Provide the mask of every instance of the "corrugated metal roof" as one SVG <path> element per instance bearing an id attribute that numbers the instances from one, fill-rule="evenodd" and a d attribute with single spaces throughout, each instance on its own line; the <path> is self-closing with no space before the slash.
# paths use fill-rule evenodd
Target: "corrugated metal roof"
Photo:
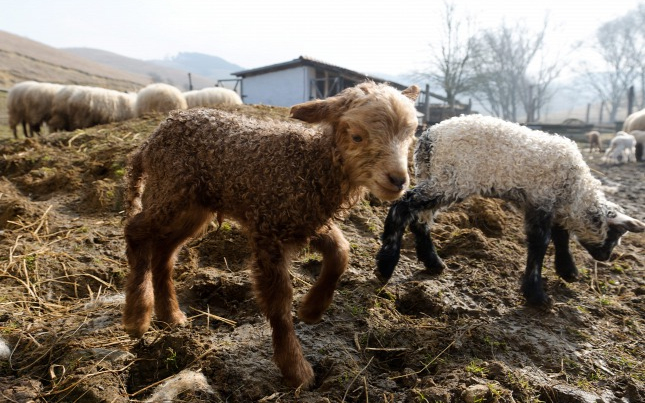
<path id="1" fill-rule="evenodd" d="M 388 80 L 381 79 L 377 77 L 371 76 L 338 66 L 320 61 L 310 57 L 304 56 L 299 56 L 299 57 L 290 61 L 242 71 L 231 73 L 232 75 L 244 78 L 292 68 L 300 66 L 310 66 L 342 74 L 353 78 L 357 81 L 361 81 L 369 79 L 379 83 L 387 82 L 394 87 L 402 90 L 403 89 L 407 88 L 407 86 Z"/>

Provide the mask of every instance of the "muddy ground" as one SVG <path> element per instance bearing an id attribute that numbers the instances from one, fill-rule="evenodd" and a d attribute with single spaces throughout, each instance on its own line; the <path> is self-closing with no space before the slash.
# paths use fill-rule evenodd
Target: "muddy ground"
<path id="1" fill-rule="evenodd" d="M 168 331 L 157 325 L 139 341 L 128 338 L 120 324 L 126 268 L 122 230 L 122 184 L 125 156 L 153 130 L 162 117 L 152 117 L 68 133 L 55 133 L 36 140 L 0 139 L 0 402 L 118 402 L 137 401 L 226 402 L 645 402 L 645 267 L 643 234 L 627 234 L 610 263 L 595 263 L 578 245 L 571 245 L 583 277 L 578 283 L 565 283 L 554 274 L 551 249 L 543 275 L 553 306 L 543 309 L 527 308 L 519 291 L 525 256 L 521 217 L 509 204 L 491 200 L 475 199 L 442 213 L 434 230 L 438 248 L 449 268 L 440 276 L 427 275 L 414 255 L 412 239 L 406 235 L 401 263 L 390 282 L 384 286 L 374 277 L 374 259 L 388 206 L 370 198 L 354 208 L 340 224 L 352 247 L 350 267 L 340 283 L 332 305 L 320 324 L 307 325 L 296 320 L 296 330 L 317 377 L 312 391 L 286 389 L 272 360 L 270 328 L 253 301 L 247 269 L 249 250 L 240 227 L 229 221 L 189 243 L 180 254 L 175 277 L 182 307 L 190 318 L 189 327 Z M 622 204 L 629 213 L 644 220 L 645 163 L 606 167 L 583 151 L 607 188 L 609 198 Z M 294 309 L 320 270 L 320 256 L 304 248 L 293 264 Z M 285 109 L 240 107 L 243 113 L 284 116 Z"/>

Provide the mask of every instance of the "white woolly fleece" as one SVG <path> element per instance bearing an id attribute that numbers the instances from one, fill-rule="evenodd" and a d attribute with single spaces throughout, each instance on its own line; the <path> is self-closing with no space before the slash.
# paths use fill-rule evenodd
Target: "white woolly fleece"
<path id="1" fill-rule="evenodd" d="M 496 118 L 479 115 L 468 115 L 452 118 L 432 127 L 422 134 L 415 151 L 415 168 L 419 186 L 430 196 L 439 196 L 448 201 L 458 201 L 473 195 L 493 196 L 518 201 L 504 195 L 521 193 L 525 198 L 525 203 L 554 213 L 556 221 L 585 241 L 596 242 L 603 240 L 608 225 L 592 225 L 590 213 L 601 213 L 605 222 L 607 208 L 618 209 L 616 205 L 607 202 L 600 188 L 600 182 L 591 175 L 590 170 L 574 142 L 564 137 L 534 130 Z"/>

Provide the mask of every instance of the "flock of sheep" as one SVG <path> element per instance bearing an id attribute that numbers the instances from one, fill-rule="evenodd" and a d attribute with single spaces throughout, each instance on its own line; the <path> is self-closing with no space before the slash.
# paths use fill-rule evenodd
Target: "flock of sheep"
<path id="1" fill-rule="evenodd" d="M 26 81 L 14 85 L 9 91 L 7 100 L 9 116 L 9 123 L 15 138 L 18 138 L 17 126 L 22 125 L 25 137 L 32 137 L 34 133 L 39 134 L 43 124 L 47 124 L 50 132 L 64 130 L 69 131 L 89 127 L 96 125 L 122 121 L 154 112 L 168 112 L 172 110 L 213 106 L 219 104 L 241 104 L 242 100 L 236 92 L 222 87 L 212 87 L 183 93 L 175 87 L 167 84 L 157 83 L 146 86 L 137 93 L 128 93 L 96 87 L 75 85 L 64 85 L 31 81 Z"/>
<path id="2" fill-rule="evenodd" d="M 629 115 L 623 124 L 623 128 L 611 139 L 610 144 L 603 156 L 603 161 L 609 164 L 615 164 L 641 161 L 644 159 L 645 135 L 645 108 Z M 602 153 L 602 148 L 599 137 L 599 133 L 595 131 L 587 133 L 590 145 L 590 152 L 596 146 Z"/>
<path id="3" fill-rule="evenodd" d="M 126 221 L 124 230 L 129 273 L 125 289 L 124 328 L 132 337 L 139 338 L 149 329 L 154 311 L 158 320 L 168 326 L 184 324 L 188 319 L 180 309 L 173 283 L 174 263 L 183 244 L 191 237 L 201 233 L 212 219 L 232 218 L 245 227 L 252 250 L 252 274 L 256 299 L 272 328 L 274 359 L 288 385 L 309 387 L 316 378 L 295 334 L 291 311 L 293 293 L 289 270 L 292 256 L 307 243 L 322 254 L 322 267 L 318 278 L 301 302 L 297 314 L 304 323 L 317 323 L 331 303 L 337 283 L 349 264 L 350 245 L 334 220 L 338 213 L 357 203 L 366 191 L 393 203 L 386 218 L 377 264 L 381 277 L 390 278 L 400 257 L 402 234 L 408 227 L 415 236 L 417 256 L 429 272 L 438 273 L 445 267 L 431 240 L 431 225 L 437 210 L 475 195 L 505 199 L 524 210 L 528 252 L 522 290 L 528 304 L 541 305 L 550 302 L 542 287 L 541 269 L 549 242 L 555 245 L 555 272 L 568 282 L 578 279 L 578 272 L 568 245 L 572 234 L 594 259 L 607 260 L 625 232 L 645 232 L 645 224 L 624 214 L 620 207 L 606 199 L 598 180 L 593 177 L 576 144 L 567 138 L 533 130 L 495 118 L 473 115 L 452 118 L 426 130 L 418 140 L 414 154 L 417 185 L 409 191 L 408 152 L 418 125 L 414 103 L 420 92 L 415 85 L 400 92 L 387 84 L 361 83 L 327 99 L 310 101 L 291 107 L 292 122 L 270 121 L 219 110 L 192 107 L 221 102 L 217 88 L 185 93 L 163 84 L 154 84 L 134 94 L 77 86 L 29 83 L 18 84 L 11 90 L 9 103 L 12 128 L 21 122 L 36 131 L 44 121 L 54 130 L 67 130 L 126 119 L 153 111 L 174 110 L 129 158 L 126 188 Z M 634 138 L 636 117 L 625 123 Z M 241 103 L 238 97 L 224 102 Z"/>

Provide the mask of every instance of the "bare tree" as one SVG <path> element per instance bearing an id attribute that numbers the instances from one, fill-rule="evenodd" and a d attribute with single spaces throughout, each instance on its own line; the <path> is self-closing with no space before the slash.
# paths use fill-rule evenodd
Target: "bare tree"
<path id="1" fill-rule="evenodd" d="M 474 71 L 471 64 L 471 59 L 474 47 L 474 37 L 470 35 L 471 19 L 460 20 L 457 15 L 455 3 L 444 1 L 443 20 L 441 42 L 436 46 L 431 46 L 432 56 L 431 67 L 428 72 L 421 72 L 414 74 L 418 77 L 428 79 L 433 83 L 441 87 L 446 92 L 446 101 L 454 112 L 457 95 L 469 92 L 473 83 Z"/>
<path id="2" fill-rule="evenodd" d="M 618 110 L 626 98 L 627 91 L 637 80 L 645 78 L 642 62 L 645 51 L 645 35 L 641 26 L 641 22 L 636 13 L 632 12 L 626 15 L 603 24 L 597 31 L 593 48 L 600 57 L 602 61 L 600 65 L 594 69 L 587 65 L 583 64 L 585 82 L 603 102 L 608 114 L 609 121 L 615 121 Z"/>
<path id="3" fill-rule="evenodd" d="M 557 61 L 549 62 L 544 53 L 544 42 L 548 25 L 545 18 L 544 26 L 537 33 L 532 33 L 519 23 L 513 26 L 504 23 L 497 28 L 482 31 L 477 38 L 473 58 L 476 74 L 473 94 L 489 113 L 507 120 L 516 121 L 521 110 L 527 113 L 527 118 L 532 119 L 539 115 L 540 109 L 544 107 L 553 95 L 552 84 L 561 72 L 563 64 Z"/>

